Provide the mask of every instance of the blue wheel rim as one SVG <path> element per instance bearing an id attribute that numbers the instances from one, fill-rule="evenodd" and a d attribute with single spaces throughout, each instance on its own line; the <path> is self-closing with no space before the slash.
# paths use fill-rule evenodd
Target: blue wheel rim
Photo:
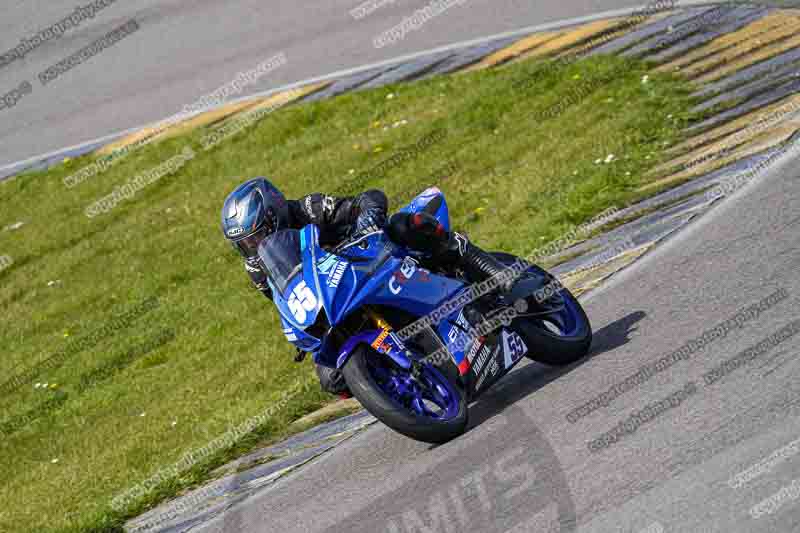
<path id="1" fill-rule="evenodd" d="M 454 419 L 458 416 L 460 409 L 460 395 L 455 386 L 433 367 L 424 363 L 418 377 L 414 377 L 411 372 L 398 367 L 383 357 L 376 356 L 368 358 L 367 366 L 372 378 L 384 395 L 399 407 L 417 416 L 423 417 L 442 422 Z"/>
<path id="2" fill-rule="evenodd" d="M 558 310 L 541 317 L 540 321 L 544 322 L 556 327 L 559 331 L 555 331 L 545 324 L 544 329 L 552 333 L 561 337 L 572 337 L 577 336 L 581 329 L 582 323 L 581 316 L 578 310 L 577 303 L 571 295 L 565 293 L 563 288 L 559 293 L 558 300 L 553 307 L 561 307 Z"/>
<path id="3" fill-rule="evenodd" d="M 584 325 L 578 302 L 565 288 L 561 288 L 551 297 L 542 304 L 543 311 L 537 312 L 537 316 L 533 318 L 533 322 L 538 324 L 541 329 L 549 334 L 564 338 L 576 337 L 580 335 Z M 532 269 L 527 271 L 528 274 L 537 277 L 541 277 L 545 271 L 540 272 Z M 553 310 L 548 313 L 548 309 Z"/>

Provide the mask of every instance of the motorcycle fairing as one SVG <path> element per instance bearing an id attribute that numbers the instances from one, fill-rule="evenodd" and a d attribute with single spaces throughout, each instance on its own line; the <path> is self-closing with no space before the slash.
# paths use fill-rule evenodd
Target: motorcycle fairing
<path id="1" fill-rule="evenodd" d="M 352 352 L 358 345 L 363 343 L 368 344 L 379 353 L 390 356 L 401 368 L 408 369 L 411 367 L 411 363 L 406 354 L 406 349 L 404 344 L 394 332 L 384 329 L 376 330 L 367 330 L 355 335 L 346 341 L 340 350 L 336 362 L 336 367 L 341 368 L 345 363 Z M 315 362 L 317 362 L 317 358 L 315 353 Z"/>
<path id="2" fill-rule="evenodd" d="M 505 326 L 480 338 L 470 340 L 466 347 L 464 357 L 464 364 L 467 368 L 467 373 L 461 373 L 461 379 L 470 400 L 475 400 L 516 366 L 527 352 L 527 347 L 520 337 L 512 328 Z"/>
<path id="3" fill-rule="evenodd" d="M 355 240 L 334 254 L 324 250 L 318 245 L 319 230 L 312 224 L 300 230 L 300 244 L 303 263 L 302 270 L 290 279 L 284 292 L 274 291 L 274 300 L 281 314 L 284 331 L 288 339 L 300 349 L 311 352 L 316 363 L 332 367 L 341 367 L 354 348 L 361 343 L 373 344 L 382 331 L 361 331 L 347 341 L 337 353 L 333 353 L 304 331 L 320 319 L 320 312 L 324 313 L 330 326 L 336 326 L 353 310 L 368 304 L 394 306 L 420 317 L 427 316 L 444 304 L 469 289 L 463 282 L 433 273 L 421 267 L 417 261 L 407 255 L 408 251 L 389 242 L 380 230 Z M 472 342 L 466 338 L 468 325 L 460 308 L 448 316 L 442 317 L 434 327 L 448 348 L 461 376 L 467 375 L 471 364 L 465 354 Z M 414 198 L 401 212 L 427 212 L 435 216 L 445 227 L 449 228 L 449 214 L 444 196 L 438 188 L 433 186 Z M 410 364 L 402 340 L 392 332 L 375 347 L 378 352 L 391 357 L 402 367 Z"/>
<path id="4" fill-rule="evenodd" d="M 462 308 L 457 310 L 453 313 L 445 320 L 441 321 L 437 326 L 437 330 L 441 338 L 445 341 L 446 345 L 452 356 L 453 360 L 459 371 L 459 375 L 465 375 L 469 369 L 469 362 L 466 357 L 466 351 L 470 347 L 472 339 L 468 333 L 471 327 L 466 319 Z"/>

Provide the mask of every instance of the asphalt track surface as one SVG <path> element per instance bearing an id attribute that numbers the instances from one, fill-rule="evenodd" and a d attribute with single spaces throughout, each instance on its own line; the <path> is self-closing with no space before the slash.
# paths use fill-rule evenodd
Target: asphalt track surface
<path id="1" fill-rule="evenodd" d="M 614 279 L 584 302 L 596 332 L 590 358 L 563 371 L 529 363 L 503 379 L 493 393 L 472 406 L 470 432 L 438 448 L 413 441 L 377 424 L 270 487 L 266 487 L 195 530 L 206 532 L 452 532 L 469 531 L 492 532 L 792 532 L 800 530 L 800 327 L 782 342 L 770 345 L 717 381 L 707 383 L 703 375 L 800 319 L 800 169 L 797 157 L 783 162 Z M 740 325 L 583 418 L 570 423 L 567 414 L 628 376 L 734 317 L 738 312 L 784 289 L 785 295 Z M 607 447 L 592 452 L 588 443 L 646 406 L 674 395 L 695 387 L 677 403 Z"/>
<path id="2" fill-rule="evenodd" d="M 591 357 L 570 369 L 556 370 L 530 364 L 518 369 L 471 409 L 471 431 L 455 441 L 438 447 L 418 443 L 376 425 L 272 486 L 239 503 L 195 531 L 367 532 L 554 531 L 658 533 L 663 532 L 800 531 L 800 451 L 799 334 L 791 337 L 709 385 L 702 375 L 796 320 L 800 293 L 800 169 L 796 158 L 775 169 L 614 279 L 584 302 L 596 332 Z M 534 9 L 522 2 L 469 0 L 391 47 L 375 50 L 371 39 L 426 3 L 399 0 L 356 22 L 347 12 L 359 2 L 332 2 L 309 9 L 289 2 L 141 2 L 135 7 L 114 4 L 92 21 L 0 70 L 0 94 L 29 78 L 35 89 L 12 109 L 0 111 L 0 165 L 165 117 L 278 52 L 285 52 L 289 62 L 248 91 L 256 92 L 326 73 L 450 43 L 539 23 L 623 7 L 626 2 L 552 2 Z M 565 415 L 634 372 L 782 288 L 789 296 L 746 323 L 574 423 Z M 77 6 L 66 2 L 14 2 L 0 17 L 0 54 Z M 39 85 L 35 74 L 135 16 L 142 29 L 47 86 Z M 697 385 L 682 401 L 608 446 L 593 452 L 587 444 L 647 405 L 684 390 L 688 382 Z M 734 476 L 764 460 L 747 483 L 731 483 Z"/>
<path id="3" fill-rule="evenodd" d="M 236 96 L 244 96 L 334 72 L 450 44 L 545 23 L 643 4 L 633 0 L 581 0 L 533 2 L 514 0 L 465 0 L 392 45 L 375 49 L 373 39 L 429 3 L 425 0 L 395 0 L 357 21 L 348 12 L 364 0 L 224 0 L 139 0 L 132 2 L 117 1 L 90 19 L 0 69 L 0 96 L 16 88 L 27 79 L 33 88 L 11 108 L 0 110 L 0 167 L 166 118 L 276 54 L 284 52 L 288 63 L 265 76 Z M 91 0 L 6 0 L 0 10 L 0 55 L 73 12 L 76 7 L 88 4 Z M 44 86 L 36 75 L 133 18 L 140 29 Z"/>

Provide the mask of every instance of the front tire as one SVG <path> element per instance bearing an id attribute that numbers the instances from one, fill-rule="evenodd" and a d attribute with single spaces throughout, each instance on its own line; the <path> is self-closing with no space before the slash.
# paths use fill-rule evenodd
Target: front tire
<path id="1" fill-rule="evenodd" d="M 351 392 L 356 398 L 370 413 L 392 429 L 415 440 L 438 444 L 446 442 L 464 433 L 468 422 L 468 413 L 466 396 L 460 388 L 448 381 L 450 394 L 455 394 L 453 398 L 455 415 L 445 420 L 441 420 L 418 415 L 389 395 L 378 382 L 375 376 L 374 366 L 376 362 L 391 364 L 382 359 L 369 359 L 385 357 L 365 345 L 359 345 L 342 368 L 343 373 Z M 432 365 L 425 365 L 425 372 L 437 379 L 447 380 Z"/>

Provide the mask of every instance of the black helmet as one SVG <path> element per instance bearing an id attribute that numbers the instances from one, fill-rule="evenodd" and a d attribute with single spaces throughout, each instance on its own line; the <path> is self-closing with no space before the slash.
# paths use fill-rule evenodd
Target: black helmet
<path id="1" fill-rule="evenodd" d="M 259 177 L 243 183 L 226 198 L 222 211 L 222 229 L 225 236 L 245 258 L 251 258 L 257 255 L 258 246 L 263 239 L 278 230 L 287 227 L 289 218 L 287 202 L 282 193 L 263 177 Z"/>

